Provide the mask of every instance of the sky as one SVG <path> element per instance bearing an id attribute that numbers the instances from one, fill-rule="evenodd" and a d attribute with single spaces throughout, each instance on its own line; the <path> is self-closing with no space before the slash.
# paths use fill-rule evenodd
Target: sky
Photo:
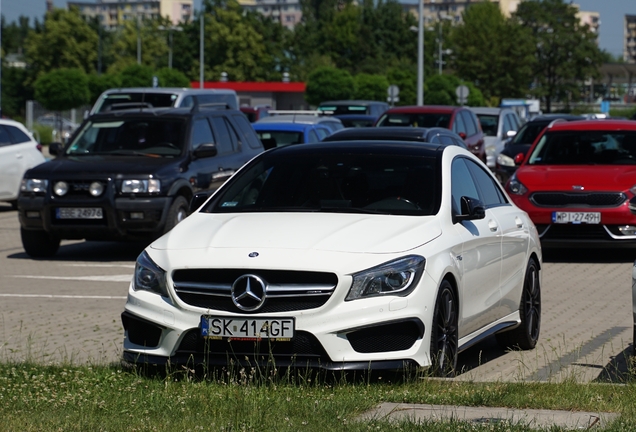
<path id="1" fill-rule="evenodd" d="M 636 0 L 578 0 L 573 2 L 580 5 L 580 9 L 584 11 L 599 11 L 601 22 L 599 40 L 599 46 L 614 55 L 622 55 L 623 49 L 623 36 L 624 14 L 636 15 Z M 0 9 L 7 22 L 16 21 L 20 15 L 28 16 L 33 20 L 37 18 L 42 21 L 46 8 L 46 0 L 0 0 Z M 55 7 L 66 8 L 66 0 L 54 0 Z M 195 0 L 195 9 L 200 6 L 201 0 Z M 407 2 L 418 2 L 413 0 L 403 0 Z"/>

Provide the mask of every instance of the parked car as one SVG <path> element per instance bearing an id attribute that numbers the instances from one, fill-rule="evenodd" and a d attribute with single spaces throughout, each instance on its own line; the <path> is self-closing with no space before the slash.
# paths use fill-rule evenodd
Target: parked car
<path id="1" fill-rule="evenodd" d="M 240 111 L 221 108 L 196 107 L 192 109 L 176 108 L 126 110 L 96 114 L 90 117 L 68 145 L 51 144 L 49 152 L 57 158 L 27 170 L 22 181 L 18 204 L 22 242 L 26 253 L 33 257 L 53 256 L 58 249 L 61 239 L 116 240 L 136 240 L 151 241 L 169 230 L 188 215 L 188 203 L 196 191 L 202 189 L 216 189 L 248 160 L 264 150 L 249 121 Z"/>
<path id="2" fill-rule="evenodd" d="M 333 115 L 337 116 L 344 115 L 368 115 L 377 118 L 391 107 L 388 103 L 379 101 L 363 100 L 338 100 L 334 101 L 325 101 L 320 103 L 317 110 L 327 115 Z"/>
<path id="3" fill-rule="evenodd" d="M 46 161 L 40 149 L 40 145 L 34 139 L 25 127 L 20 123 L 12 120 L 0 119 L 0 201 L 5 202 L 9 202 L 15 208 L 17 208 L 17 199 L 19 194 L 21 181 L 24 173 L 29 169 Z"/>
<path id="4" fill-rule="evenodd" d="M 502 184 L 505 184 L 516 170 L 519 164 L 541 132 L 549 125 L 554 122 L 563 121 L 585 120 L 583 116 L 556 113 L 537 116 L 525 123 L 514 136 L 504 144 L 504 148 L 499 154 L 496 159 L 495 174 Z M 518 157 L 518 162 L 514 159 Z"/>
<path id="5" fill-rule="evenodd" d="M 562 247 L 572 246 L 617 247 L 636 247 L 636 121 L 589 120 L 555 123 L 544 130 L 506 186 L 507 191 L 514 202 L 528 213 L 536 225 L 543 246 Z"/>
<path id="6" fill-rule="evenodd" d="M 510 138 L 514 136 L 521 126 L 522 122 L 515 110 L 508 108 L 472 107 L 470 109 L 477 115 L 484 135 L 486 159 L 487 166 L 494 170 L 496 167 L 496 161 L 497 157 L 504 147 L 504 143 Z"/>
<path id="7" fill-rule="evenodd" d="M 80 125 L 70 120 L 54 114 L 49 114 L 38 117 L 34 123 L 49 127 L 53 130 L 55 134 L 61 134 L 56 141 L 67 141 L 79 126 Z"/>
<path id="8" fill-rule="evenodd" d="M 311 124 L 319 124 L 330 129 L 332 133 L 345 128 L 340 120 L 331 116 L 326 116 L 314 114 L 307 114 L 303 112 L 296 114 L 291 111 L 278 111 L 274 110 L 270 112 L 270 116 L 261 119 L 256 123 L 260 124 L 269 123 L 288 123 Z"/>
<path id="9" fill-rule="evenodd" d="M 404 106 L 391 108 L 380 116 L 375 126 L 384 126 L 441 127 L 449 129 L 458 134 L 465 142 L 470 151 L 483 161 L 486 162 L 484 135 L 476 115 L 468 107 L 448 106 L 440 106 L 433 105 L 429 106 Z"/>
<path id="10" fill-rule="evenodd" d="M 259 120 L 268 116 L 269 112 L 272 108 L 268 105 L 258 105 L 256 106 L 241 106 L 239 111 L 243 112 L 251 123 L 255 122 Z"/>
<path id="11" fill-rule="evenodd" d="M 253 127 L 266 150 L 277 147 L 292 145 L 318 142 L 332 133 L 330 129 L 320 124 L 280 122 L 269 122 L 263 123 L 255 122 Z"/>
<path id="12" fill-rule="evenodd" d="M 460 136 L 445 128 L 434 127 L 432 128 L 407 127 L 371 127 L 373 128 L 353 129 L 344 129 L 324 138 L 323 141 L 377 140 L 386 141 L 398 140 L 401 141 L 416 141 L 437 144 L 456 145 L 466 149 L 468 148 Z"/>
<path id="13" fill-rule="evenodd" d="M 345 370 L 397 369 L 409 366 L 432 367 L 437 375 L 451 376 L 456 366 L 458 352 L 495 333 L 505 347 L 533 348 L 539 338 L 541 311 L 541 250 L 535 228 L 528 216 L 511 202 L 488 168 L 470 152 L 456 145 L 442 146 L 417 142 L 377 141 L 341 141 L 282 147 L 265 152 L 251 161 L 208 199 L 196 195 L 192 202 L 193 214 L 139 254 L 122 319 L 124 329 L 123 358 L 127 363 L 202 366 L 289 366 Z"/>
<path id="14" fill-rule="evenodd" d="M 342 115 L 334 115 L 334 117 L 340 120 L 345 128 L 350 128 L 369 127 L 373 126 L 377 119 L 376 116 L 360 114 L 344 114 Z"/>
<path id="15" fill-rule="evenodd" d="M 195 105 L 195 97 L 199 104 L 224 104 L 233 109 L 239 109 L 238 97 L 236 91 L 228 89 L 203 89 L 181 88 L 165 88 L 141 87 L 139 88 L 125 88 L 109 89 L 102 93 L 87 115 L 109 111 L 132 108 L 184 107 L 189 108 Z"/>

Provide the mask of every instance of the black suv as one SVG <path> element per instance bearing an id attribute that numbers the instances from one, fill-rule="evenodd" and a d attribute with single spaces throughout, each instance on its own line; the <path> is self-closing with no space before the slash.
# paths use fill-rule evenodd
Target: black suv
<path id="1" fill-rule="evenodd" d="M 22 242 L 25 250 L 32 257 L 52 256 L 57 252 L 61 239 L 150 241 L 165 233 L 188 215 L 189 203 L 194 193 L 200 190 L 213 191 L 251 158 L 264 150 L 252 126 L 240 111 L 221 106 L 200 106 L 196 104 L 191 109 L 183 108 L 132 109 L 92 115 L 82 125 L 66 146 L 53 143 L 48 151 L 57 158 L 28 170 L 23 177 L 18 203 Z"/>

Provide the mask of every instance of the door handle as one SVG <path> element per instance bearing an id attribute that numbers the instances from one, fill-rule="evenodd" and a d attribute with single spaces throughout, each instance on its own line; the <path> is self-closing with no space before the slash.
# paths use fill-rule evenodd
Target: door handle
<path id="1" fill-rule="evenodd" d="M 490 220 L 488 224 L 489 228 L 491 232 L 496 232 L 498 229 L 498 227 L 495 221 L 491 220 Z"/>
<path id="2" fill-rule="evenodd" d="M 517 228 L 522 228 L 523 226 L 523 222 L 517 215 L 515 218 L 515 221 Z"/>

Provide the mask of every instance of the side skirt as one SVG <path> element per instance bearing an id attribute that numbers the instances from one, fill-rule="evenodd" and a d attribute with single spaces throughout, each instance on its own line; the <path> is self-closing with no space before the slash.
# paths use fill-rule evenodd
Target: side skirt
<path id="1" fill-rule="evenodd" d="M 483 340 L 505 329 L 511 329 L 517 326 L 521 323 L 520 314 L 518 310 L 511 314 L 471 334 L 461 338 L 458 342 L 459 347 L 457 351 L 461 352 Z"/>

